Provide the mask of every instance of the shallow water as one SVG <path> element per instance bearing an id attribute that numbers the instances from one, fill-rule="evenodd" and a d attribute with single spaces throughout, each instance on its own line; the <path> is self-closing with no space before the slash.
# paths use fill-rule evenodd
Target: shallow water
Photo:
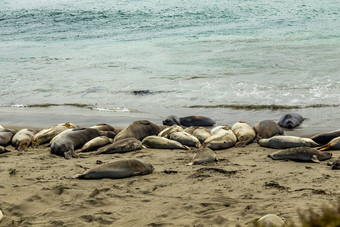
<path id="1" fill-rule="evenodd" d="M 286 112 L 297 112 L 307 118 L 302 127 L 329 128 L 340 128 L 340 39 L 339 2 L 335 0 L 319 1 L 235 1 L 170 1 L 166 2 L 153 0 L 139 1 L 88 1 L 55 0 L 51 1 L 5 0 L 0 5 L 0 76 L 2 80 L 0 92 L 0 124 L 18 124 L 38 126 L 49 125 L 57 120 L 72 119 L 86 125 L 103 121 L 124 125 L 135 119 L 144 118 L 160 123 L 167 115 L 176 114 L 180 116 L 203 115 L 211 117 L 221 124 L 231 124 L 239 120 L 245 120 L 253 124 L 264 119 L 278 120 Z M 29 113 L 32 117 L 24 117 Z"/>

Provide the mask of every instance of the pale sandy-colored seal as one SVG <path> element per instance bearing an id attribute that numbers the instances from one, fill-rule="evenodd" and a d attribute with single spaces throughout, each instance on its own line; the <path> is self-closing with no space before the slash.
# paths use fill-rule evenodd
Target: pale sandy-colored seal
<path id="1" fill-rule="evenodd" d="M 237 138 L 235 134 L 229 129 L 219 128 L 219 130 L 214 130 L 212 135 L 206 139 L 202 145 L 204 147 L 208 147 L 213 150 L 217 150 L 226 149 L 232 147 L 236 144 L 237 140 Z"/>
<path id="2" fill-rule="evenodd" d="M 186 165 L 192 165 L 205 163 L 209 162 L 213 162 L 213 161 L 217 162 L 218 160 L 214 151 L 209 148 L 205 147 L 206 148 L 198 149 L 197 152 L 193 157 L 191 161 Z"/>
<path id="3" fill-rule="evenodd" d="M 101 136 L 100 131 L 95 129 L 89 128 L 78 128 L 80 129 L 75 129 L 71 132 L 59 138 L 52 143 L 50 149 L 50 153 L 66 157 L 64 158 L 68 159 L 72 157 L 77 157 L 77 156 L 74 151 L 76 149 L 80 148 L 86 143 L 92 139 L 96 137 Z"/>
<path id="4" fill-rule="evenodd" d="M 11 151 L 9 150 L 8 150 L 4 147 L 0 145 L 0 154 L 6 153 Z"/>
<path id="5" fill-rule="evenodd" d="M 340 129 L 338 130 L 337 130 L 325 133 L 321 133 L 313 136 L 310 138 L 313 140 L 317 143 L 321 145 L 324 145 L 328 143 L 333 139 L 340 136 Z"/>
<path id="6" fill-rule="evenodd" d="M 328 143 L 320 147 L 319 150 L 323 151 L 326 150 L 340 150 L 340 136 L 338 137 L 337 137 L 333 139 Z"/>
<path id="7" fill-rule="evenodd" d="M 257 226 L 266 227 L 281 227 L 285 225 L 285 224 L 284 220 L 280 217 L 274 214 L 268 214 L 262 217 L 257 220 Z"/>
<path id="8" fill-rule="evenodd" d="M 4 129 L 0 131 L 0 146 L 4 146 L 5 147 L 9 145 L 10 144 L 13 137 L 17 132 L 17 130 L 11 129 Z"/>
<path id="9" fill-rule="evenodd" d="M 103 136 L 107 136 L 108 138 L 112 138 L 112 139 L 122 130 L 118 129 L 117 129 L 110 125 L 105 123 L 102 123 L 89 127 L 92 128 L 96 129 L 100 131 Z"/>
<path id="10" fill-rule="evenodd" d="M 176 141 L 168 139 L 164 137 L 154 136 L 147 136 L 149 137 L 145 137 L 142 142 L 143 145 L 149 148 L 164 149 L 189 149 L 189 148 Z"/>
<path id="11" fill-rule="evenodd" d="M 181 126 L 177 125 L 173 125 L 170 127 L 168 127 L 162 130 L 158 135 L 159 136 L 167 138 L 170 138 L 170 135 L 175 132 L 180 132 L 184 130 Z"/>
<path id="12" fill-rule="evenodd" d="M 200 147 L 201 144 L 199 140 L 194 136 L 186 132 L 182 131 L 183 132 L 175 132 L 170 135 L 170 139 L 179 142 L 183 145 L 189 146 Z"/>
<path id="13" fill-rule="evenodd" d="M 37 132 L 37 130 L 31 129 L 22 129 L 14 135 L 11 142 L 13 147 L 16 147 L 17 150 L 20 151 L 27 149 L 31 144 L 33 139 L 33 137 Z"/>
<path id="14" fill-rule="evenodd" d="M 112 144 L 113 141 L 114 140 L 105 136 L 98 136 L 85 143 L 81 149 L 80 148 L 79 152 L 90 152 L 98 149 L 99 148 L 106 146 L 104 145 Z"/>
<path id="15" fill-rule="evenodd" d="M 256 133 L 257 137 L 257 140 L 263 138 L 268 138 L 272 137 L 276 135 L 283 135 L 284 133 L 284 132 L 280 126 L 275 122 L 271 120 L 264 120 L 255 125 L 254 129 Z"/>
<path id="16" fill-rule="evenodd" d="M 236 136 L 238 141 L 235 145 L 235 147 L 243 147 L 253 142 L 256 136 L 256 134 L 254 130 L 250 125 L 243 121 L 239 121 L 233 125 L 231 129 L 232 131 Z"/>
<path id="17" fill-rule="evenodd" d="M 129 138 L 133 137 L 139 140 L 143 140 L 146 137 L 152 135 L 157 135 L 161 132 L 160 127 L 146 120 L 140 120 L 132 123 L 126 128 L 121 131 L 122 132 L 118 133 L 114 139 L 114 143 L 115 142 L 122 139 Z"/>
<path id="18" fill-rule="evenodd" d="M 267 156 L 275 160 L 289 160 L 305 162 L 314 162 L 319 163 L 317 162 L 327 160 L 332 157 L 332 153 L 328 152 L 323 152 L 319 151 L 316 149 L 308 147 L 299 147 L 295 148 L 292 148 L 281 150 Z"/>
<path id="19" fill-rule="evenodd" d="M 117 141 L 111 144 L 109 144 L 98 149 L 98 151 L 94 155 L 105 154 L 124 153 L 132 151 L 140 150 L 143 148 L 142 143 L 141 141 L 136 139 L 137 138 L 128 138 Z"/>
<path id="20" fill-rule="evenodd" d="M 1 210 L 0 211 L 0 223 L 3 219 L 3 214 Z"/>
<path id="21" fill-rule="evenodd" d="M 130 177 L 139 175 L 143 175 L 150 174 L 153 172 L 154 168 L 150 163 L 144 162 L 137 160 L 118 160 L 120 161 L 116 161 L 109 163 L 104 164 L 90 169 L 81 174 L 74 175 L 73 178 L 84 179 L 99 179 L 106 178 L 117 179 Z"/>
<path id="22" fill-rule="evenodd" d="M 71 123 L 67 122 L 66 123 L 62 123 L 42 130 L 36 134 L 34 135 L 32 143 L 33 146 L 37 146 L 42 144 L 49 143 L 51 139 L 60 133 L 70 128 L 77 128 L 77 126 Z"/>
<path id="23" fill-rule="evenodd" d="M 183 131 L 188 133 L 192 135 L 194 131 L 195 131 L 197 127 L 195 126 L 189 126 L 191 127 L 186 127 Z"/>
<path id="24" fill-rule="evenodd" d="M 73 128 L 68 128 L 70 129 L 67 129 L 58 134 L 51 139 L 47 146 L 50 147 L 53 142 L 59 138 L 73 131 Z"/>
<path id="25" fill-rule="evenodd" d="M 281 117 L 278 123 L 278 125 L 282 127 L 291 129 L 296 127 L 300 125 L 304 120 L 304 118 L 300 115 L 296 113 L 289 113 L 291 114 L 286 114 Z"/>
<path id="26" fill-rule="evenodd" d="M 4 129 L 4 128 L 1 124 L 0 127 L 0 131 Z"/>
<path id="27" fill-rule="evenodd" d="M 313 140 L 309 138 L 305 138 L 294 136 L 275 136 L 267 139 L 262 139 L 258 140 L 258 142 L 261 146 L 266 147 L 279 149 L 283 149 L 297 147 L 314 147 L 319 145 L 313 141 Z"/>
<path id="28" fill-rule="evenodd" d="M 193 132 L 193 136 L 194 136 L 202 143 L 208 138 L 211 136 L 210 131 L 204 127 L 200 127 L 198 128 Z"/>
<path id="29" fill-rule="evenodd" d="M 185 127 L 194 126 L 213 126 L 215 123 L 215 121 L 207 117 L 201 116 L 190 116 L 179 118 L 178 117 L 174 115 L 171 115 L 167 117 L 163 122 L 164 125 L 168 125 L 171 126 L 175 124 L 178 125 L 187 126 Z"/>

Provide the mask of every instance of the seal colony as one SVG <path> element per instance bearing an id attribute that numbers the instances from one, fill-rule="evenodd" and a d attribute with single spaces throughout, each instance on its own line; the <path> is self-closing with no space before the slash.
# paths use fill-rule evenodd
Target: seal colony
<path id="1" fill-rule="evenodd" d="M 26 149 L 15 151 L 10 146 L 15 144 L 13 138 L 18 132 L 10 135 L 13 130 L 4 128 L 0 132 L 6 135 L 4 142 L 9 145 L 2 147 L 4 153 L 0 157 L 28 151 L 35 145 L 51 153 L 50 159 L 59 160 L 63 162 L 71 162 L 59 157 L 59 155 L 68 159 L 82 157 L 82 161 L 89 157 L 107 156 L 114 160 L 100 161 L 96 164 L 92 163 L 83 164 L 75 167 L 66 173 L 65 178 L 72 178 L 71 181 L 77 181 L 77 179 L 84 179 L 88 180 L 105 178 L 114 179 L 119 179 L 133 177 L 138 182 L 144 181 L 155 174 L 159 176 L 166 174 L 182 174 L 176 168 L 170 169 L 162 169 L 162 164 L 154 165 L 153 160 L 160 150 L 165 151 L 175 156 L 180 152 L 188 157 L 187 159 L 175 159 L 171 163 L 180 162 L 185 166 L 188 178 L 195 177 L 199 179 L 214 174 L 228 174 L 222 167 L 231 166 L 230 161 L 221 156 L 221 152 L 228 152 L 232 147 L 240 153 L 244 153 L 243 146 L 260 147 L 269 147 L 281 150 L 263 157 L 263 162 L 272 163 L 283 162 L 287 160 L 307 162 L 312 162 L 311 166 L 325 166 L 323 161 L 333 159 L 332 166 L 328 169 L 338 169 L 339 163 L 332 155 L 334 148 L 326 146 L 332 152 L 319 150 L 310 147 L 321 147 L 316 142 L 308 138 L 285 136 L 281 128 L 277 128 L 277 123 L 272 121 L 260 122 L 255 129 L 250 125 L 242 121 L 236 123 L 231 127 L 227 125 L 207 126 L 191 126 L 185 127 L 178 125 L 169 126 L 159 125 L 145 120 L 133 122 L 123 130 L 119 131 L 109 125 L 100 124 L 96 127 L 83 128 L 71 123 L 62 123 L 58 125 L 73 125 L 73 127 L 65 127 L 53 136 L 48 135 L 52 131 L 43 129 L 39 132 L 34 131 L 35 135 L 42 132 L 47 132 L 44 140 L 37 140 L 40 144 L 28 143 Z M 113 138 L 105 136 L 108 131 L 112 132 L 111 136 L 117 134 Z M 129 151 L 133 156 L 126 155 L 123 159 L 119 158 Z M 297 163 L 302 169 L 306 169 L 304 164 Z M 236 163 L 233 171 L 240 171 Z M 146 146 L 152 153 L 145 153 Z M 204 166 L 200 169 L 195 169 L 197 165 Z M 220 168 L 205 168 L 217 165 Z M 154 186 L 156 191 L 163 186 Z M 80 181 L 76 184 L 84 184 L 84 181 Z M 260 136 L 255 132 L 262 132 Z M 26 129 L 21 132 L 31 131 Z M 12 140 L 7 139 L 12 136 Z M 15 170 L 10 173 L 15 174 Z M 174 149 L 179 151 L 173 152 Z"/>

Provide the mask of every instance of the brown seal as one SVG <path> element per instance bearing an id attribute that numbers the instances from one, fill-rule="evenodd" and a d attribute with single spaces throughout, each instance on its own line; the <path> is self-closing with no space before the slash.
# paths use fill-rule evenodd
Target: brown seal
<path id="1" fill-rule="evenodd" d="M 264 120 L 255 125 L 254 129 L 257 135 L 257 140 L 263 138 L 268 138 L 272 137 L 276 135 L 283 135 L 284 133 L 284 132 L 280 126 L 275 122 L 271 120 Z"/>
<path id="2" fill-rule="evenodd" d="M 134 160 L 122 160 L 104 164 L 90 169 L 85 172 L 82 174 L 78 174 L 73 177 L 73 178 L 84 179 L 99 179 L 106 178 L 117 179 L 130 177 L 139 175 L 143 175 L 150 174 L 153 172 L 154 168 L 150 163 L 144 162 L 137 160 L 132 159 Z"/>
<path id="3" fill-rule="evenodd" d="M 119 133 L 118 133 L 114 139 L 114 143 L 115 142 L 122 139 L 129 138 L 135 138 L 141 141 L 142 140 L 146 137 L 152 135 L 158 135 L 160 132 L 160 127 L 146 120 L 140 120 L 132 123 L 126 128 L 124 129 Z"/>
<path id="4" fill-rule="evenodd" d="M 124 153 L 132 151 L 141 150 L 142 148 L 142 143 L 141 141 L 136 139 L 137 138 L 125 138 L 127 139 L 122 139 L 113 143 L 109 144 L 98 149 L 98 151 L 94 155 L 105 154 Z"/>

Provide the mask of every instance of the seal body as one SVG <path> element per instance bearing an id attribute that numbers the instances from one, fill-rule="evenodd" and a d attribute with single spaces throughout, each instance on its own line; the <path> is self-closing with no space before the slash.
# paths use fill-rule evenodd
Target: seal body
<path id="1" fill-rule="evenodd" d="M 8 150 L 4 147 L 0 145 L 0 154 L 6 153 L 11 151 L 9 150 Z"/>
<path id="2" fill-rule="evenodd" d="M 193 165 L 205 163 L 210 162 L 217 162 L 218 160 L 214 151 L 209 148 L 206 147 L 202 149 L 199 149 L 195 155 L 193 157 L 191 161 L 186 165 Z"/>
<path id="3" fill-rule="evenodd" d="M 141 121 L 136 121 L 130 124 L 127 128 L 123 129 L 120 133 L 118 133 L 114 139 L 114 143 L 115 142 L 119 140 L 132 137 L 137 139 L 141 141 L 142 140 L 146 137 L 152 135 L 158 135 L 160 132 L 160 128 L 156 125 L 146 120 L 139 120 Z"/>
<path id="4" fill-rule="evenodd" d="M 281 227 L 285 225 L 285 224 L 284 220 L 280 217 L 274 214 L 268 214 L 264 216 L 257 220 L 257 224 L 260 226 L 265 227 Z"/>
<path id="5" fill-rule="evenodd" d="M 255 125 L 254 129 L 257 135 L 257 139 L 265 138 L 269 138 L 274 136 L 277 135 L 283 135 L 284 133 L 284 132 L 280 126 L 275 122 L 271 120 L 264 120 Z"/>
<path id="6" fill-rule="evenodd" d="M 231 129 L 232 131 L 236 136 L 238 141 L 235 145 L 237 147 L 243 147 L 253 142 L 256 136 L 256 134 L 253 128 L 248 124 L 242 121 L 241 121 L 234 124 Z"/>
<path id="7" fill-rule="evenodd" d="M 86 143 L 92 139 L 96 137 L 100 136 L 100 132 L 98 130 L 90 128 L 79 128 L 81 129 L 76 129 L 69 133 L 59 138 L 52 143 L 50 148 L 50 152 L 51 154 L 55 154 L 61 156 L 63 156 L 68 159 L 72 157 L 76 157 L 74 150 L 80 148 Z"/>
<path id="8" fill-rule="evenodd" d="M 328 143 L 333 139 L 340 136 L 340 128 L 339 130 L 331 131 L 333 132 L 322 133 L 312 136 L 311 139 L 317 143 L 321 145 L 327 144 Z"/>
<path id="9" fill-rule="evenodd" d="M 88 152 L 96 150 L 99 148 L 104 146 L 108 144 L 110 144 L 114 141 L 112 139 L 105 136 L 98 136 L 85 143 L 81 149 L 80 152 Z"/>
<path id="10" fill-rule="evenodd" d="M 232 147 L 236 144 L 237 140 L 237 138 L 235 134 L 230 130 L 226 130 L 222 128 L 218 129 L 220 130 L 213 130 L 214 133 L 209 137 L 206 139 L 202 145 L 205 147 L 207 147 L 213 150 L 217 150 L 226 149 Z"/>
<path id="11" fill-rule="evenodd" d="M 150 163 L 144 162 L 137 160 L 119 160 L 121 161 L 116 161 L 109 163 L 104 164 L 90 169 L 85 172 L 82 174 L 75 175 L 73 178 L 84 179 L 99 179 L 106 178 L 117 179 L 131 177 L 131 176 L 144 175 L 149 174 L 153 172 L 154 168 Z"/>
<path id="12" fill-rule="evenodd" d="M 109 144 L 98 149 L 99 150 L 95 153 L 96 155 L 103 154 L 123 153 L 124 153 L 132 151 L 141 150 L 142 148 L 142 143 L 141 141 L 136 139 L 137 138 L 126 138 L 113 143 Z"/>
<path id="13" fill-rule="evenodd" d="M 332 153 L 328 152 L 321 152 L 316 149 L 311 148 L 307 147 L 298 147 L 296 148 L 291 148 L 278 151 L 268 156 L 274 160 L 289 160 L 305 162 L 317 162 L 326 160 L 331 158 L 332 157 Z"/>
<path id="14" fill-rule="evenodd" d="M 11 142 L 13 137 L 16 133 L 18 131 L 11 129 L 4 129 L 0 131 L 0 146 L 4 146 L 4 147 L 8 146 Z"/>
<path id="15" fill-rule="evenodd" d="M 291 114 L 286 114 L 281 117 L 278 123 L 278 125 L 282 127 L 291 129 L 296 127 L 300 125 L 304 120 L 304 118 L 300 115 L 296 113 L 289 113 Z"/>
<path id="16" fill-rule="evenodd" d="M 0 222 L 1 222 L 3 218 L 3 214 L 1 210 L 0 211 Z"/>
<path id="17" fill-rule="evenodd" d="M 163 137 L 155 136 L 149 136 L 145 138 L 144 138 L 142 142 L 142 144 L 146 146 L 146 147 L 160 149 L 189 149 L 189 148 L 176 141 L 168 139 Z"/>
<path id="18" fill-rule="evenodd" d="M 174 115 L 170 115 L 162 122 L 164 123 L 162 124 L 171 126 L 174 125 L 180 125 L 188 127 L 191 126 L 213 126 L 215 123 L 215 121 L 207 117 L 201 116 L 190 116 L 179 118 L 178 117 Z"/>
<path id="19" fill-rule="evenodd" d="M 170 135 L 175 132 L 180 132 L 184 130 L 181 126 L 177 125 L 173 125 L 170 127 L 168 127 L 162 130 L 158 135 L 159 136 L 167 138 L 170 138 Z"/>
<path id="20" fill-rule="evenodd" d="M 313 139 L 308 138 L 304 138 L 293 136 L 276 136 L 266 139 L 261 139 L 257 142 L 262 146 L 271 148 L 282 149 L 297 147 L 314 147 L 319 145 L 312 140 Z"/>
<path id="21" fill-rule="evenodd" d="M 41 145 L 42 144 L 49 143 L 53 137 L 54 137 L 65 130 L 69 129 L 70 128 L 77 128 L 77 126 L 71 123 L 67 122 L 66 123 L 62 123 L 57 125 L 52 126 L 52 127 L 41 130 L 41 131 L 34 135 L 32 143 L 35 146 Z"/>
<path id="22" fill-rule="evenodd" d="M 22 129 L 14 135 L 12 139 L 12 146 L 16 147 L 18 151 L 21 151 L 27 149 L 31 144 L 34 136 L 37 132 L 36 130 L 32 129 Z"/>
<path id="23" fill-rule="evenodd" d="M 320 149 L 321 151 L 326 150 L 340 150 L 340 136 L 338 137 L 337 137 L 333 139 L 328 143 L 327 144 L 320 147 Z"/>
<path id="24" fill-rule="evenodd" d="M 208 138 L 211 136 L 210 132 L 204 127 L 200 127 L 198 128 L 193 132 L 193 136 L 194 136 L 202 143 Z"/>
<path id="25" fill-rule="evenodd" d="M 194 136 L 186 132 L 182 131 L 183 132 L 175 132 L 170 135 L 170 139 L 173 140 L 177 141 L 184 145 L 189 146 L 200 147 L 201 144 L 199 140 Z"/>

